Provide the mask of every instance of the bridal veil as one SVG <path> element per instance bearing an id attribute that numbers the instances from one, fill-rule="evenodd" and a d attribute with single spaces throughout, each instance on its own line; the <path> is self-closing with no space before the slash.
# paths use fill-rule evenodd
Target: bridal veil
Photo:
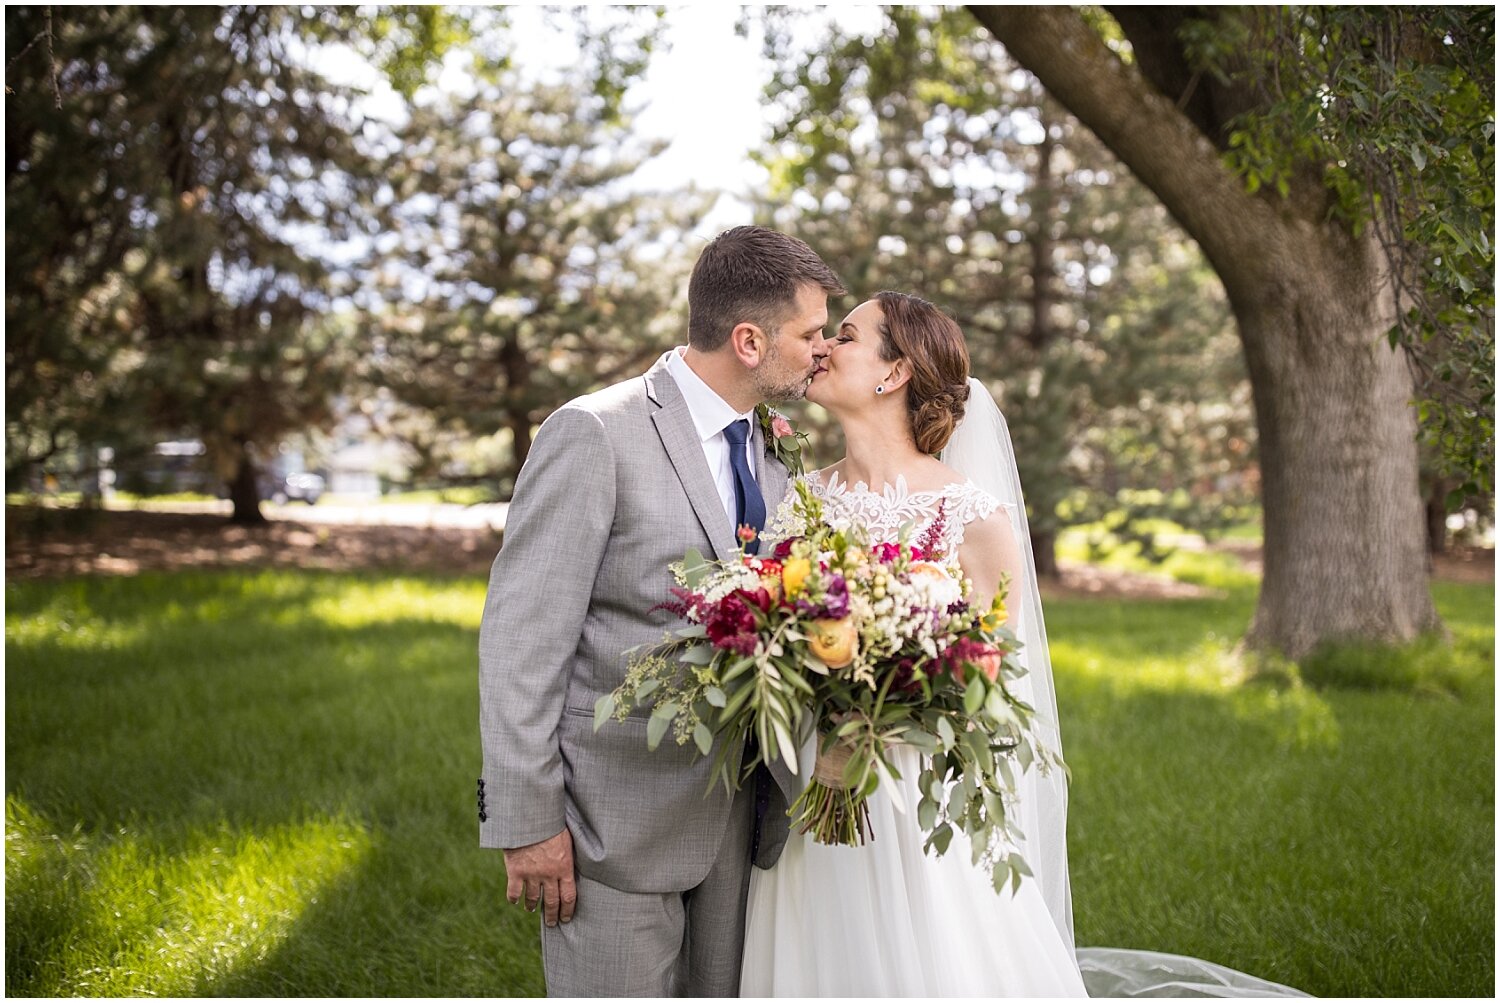
<path id="1" fill-rule="evenodd" d="M 1091 997 L 1171 996 L 1259 997 L 1307 995 L 1298 991 L 1210 962 L 1174 954 L 1115 948 L 1076 948 L 1066 845 L 1067 781 L 1060 769 L 1043 775 L 1033 767 L 1021 775 L 1018 821 L 1025 837 L 1020 849 L 1032 870 L 1050 915 L 1066 945 L 1074 951 Z M 1029 670 L 1019 695 L 1035 708 L 1040 739 L 1060 754 L 1062 750 L 1056 694 L 1022 487 L 1008 425 L 986 386 L 972 377 L 965 415 L 939 459 L 999 500 L 1011 518 L 1024 561 L 1022 581 L 1011 583 L 1010 602 L 1013 622 L 1019 617 L 1020 658 Z M 1020 589 L 1020 610 L 1014 598 Z"/>

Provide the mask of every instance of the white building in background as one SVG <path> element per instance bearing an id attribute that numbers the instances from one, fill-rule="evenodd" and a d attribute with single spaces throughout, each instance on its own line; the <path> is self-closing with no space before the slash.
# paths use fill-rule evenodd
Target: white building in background
<path id="1" fill-rule="evenodd" d="M 342 417 L 326 437 L 319 437 L 320 469 L 326 480 L 328 493 L 343 496 L 374 498 L 382 494 L 382 485 L 407 481 L 412 460 L 409 448 L 399 441 L 384 437 L 378 432 L 375 420 L 358 404 L 345 400 L 338 403 Z M 387 417 L 393 406 L 392 402 L 378 398 L 372 402 L 377 413 L 385 411 Z"/>

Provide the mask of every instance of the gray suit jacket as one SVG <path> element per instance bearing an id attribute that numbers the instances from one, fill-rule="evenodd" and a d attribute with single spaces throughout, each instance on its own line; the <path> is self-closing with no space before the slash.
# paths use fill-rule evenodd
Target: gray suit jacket
<path id="1" fill-rule="evenodd" d="M 700 884 L 714 862 L 728 819 L 731 800 L 720 788 L 706 796 L 711 760 L 665 739 L 654 753 L 646 749 L 646 712 L 593 729 L 594 704 L 623 680 L 630 648 L 659 642 L 677 618 L 653 606 L 671 598 L 669 565 L 691 548 L 729 558 L 738 548 L 684 398 L 667 371 L 665 354 L 646 374 L 567 403 L 544 422 L 517 480 L 501 550 L 492 568 L 478 646 L 483 774 L 480 781 L 481 845 L 494 848 L 526 846 L 570 828 L 579 873 L 624 891 L 682 891 Z M 769 867 L 786 839 L 786 797 L 797 781 L 781 768 L 757 862 Z M 787 472 L 767 451 L 758 427 L 753 431 L 758 481 L 770 512 L 786 492 Z"/>

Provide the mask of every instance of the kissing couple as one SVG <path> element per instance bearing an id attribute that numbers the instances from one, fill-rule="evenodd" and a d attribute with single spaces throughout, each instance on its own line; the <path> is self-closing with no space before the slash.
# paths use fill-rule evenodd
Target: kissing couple
<path id="1" fill-rule="evenodd" d="M 860 847 L 825 845 L 789 828 L 788 810 L 810 779 L 814 756 L 803 755 L 800 776 L 777 758 L 731 794 L 709 784 L 713 757 L 667 742 L 648 752 L 646 711 L 594 730 L 595 702 L 621 685 L 631 649 L 652 646 L 673 623 L 670 566 L 692 548 L 729 560 L 745 545 L 739 529 L 773 530 L 794 478 L 804 479 L 831 524 L 864 526 L 872 543 L 933 531 L 970 580 L 980 609 L 1008 580 L 1007 609 L 1027 670 L 1025 696 L 1049 745 L 1060 750 L 1056 701 L 1023 499 L 1008 428 L 987 389 L 971 376 L 959 325 L 934 305 L 913 295 L 883 291 L 850 311 L 829 340 L 827 298 L 846 292 L 833 270 L 805 242 L 768 228 L 742 225 L 708 243 L 690 275 L 688 345 L 670 350 L 643 374 L 565 404 L 543 423 L 518 478 L 500 552 L 492 568 L 479 640 L 482 771 L 478 789 L 481 846 L 503 850 L 509 902 L 540 912 L 543 968 L 550 996 L 990 996 L 1181 995 L 1203 982 L 1205 995 L 1287 995 L 1295 991 L 1193 959 L 1149 952 L 1075 949 L 1065 835 L 1067 789 L 1062 772 L 1028 770 L 1020 783 L 1018 815 L 1032 872 L 1015 893 L 998 893 L 965 846 L 928 856 L 917 820 L 900 805 L 917 803 L 917 750 L 897 749 L 901 792 L 881 786 L 868 801 L 876 839 Z M 765 405 L 804 398 L 829 410 L 843 430 L 847 453 L 829 467 L 805 472 L 789 423 Z"/>

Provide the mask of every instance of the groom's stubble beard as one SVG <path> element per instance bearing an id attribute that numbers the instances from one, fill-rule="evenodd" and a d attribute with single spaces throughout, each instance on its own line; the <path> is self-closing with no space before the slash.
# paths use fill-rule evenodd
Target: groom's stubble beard
<path id="1" fill-rule="evenodd" d="M 781 372 L 780 331 L 770 339 L 766 357 L 761 366 L 754 370 L 752 383 L 757 394 L 762 402 L 795 402 L 804 399 L 816 363 L 804 374 L 799 377 Z"/>

